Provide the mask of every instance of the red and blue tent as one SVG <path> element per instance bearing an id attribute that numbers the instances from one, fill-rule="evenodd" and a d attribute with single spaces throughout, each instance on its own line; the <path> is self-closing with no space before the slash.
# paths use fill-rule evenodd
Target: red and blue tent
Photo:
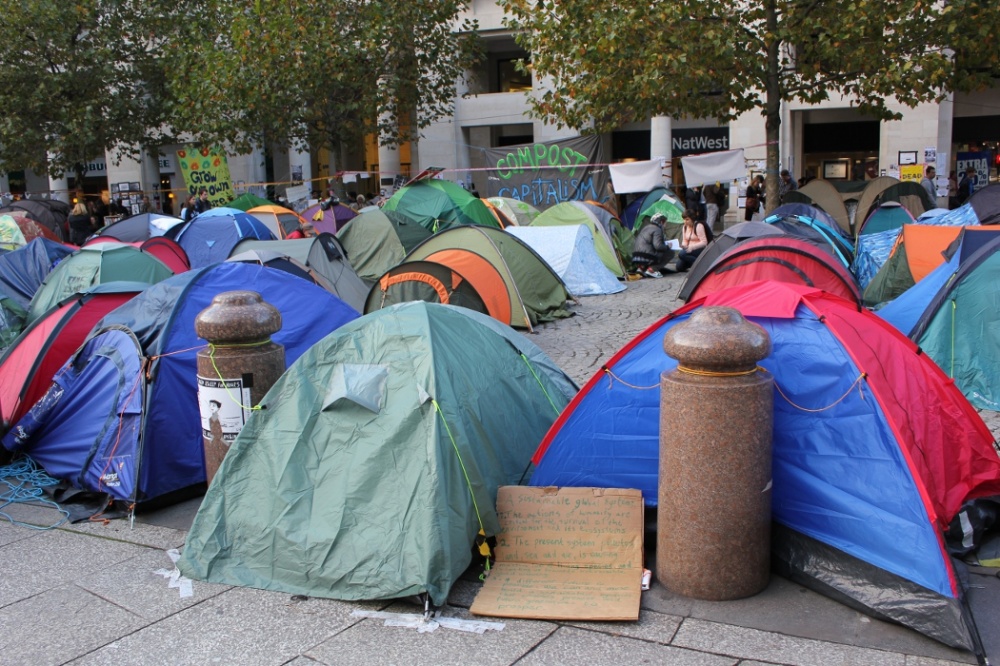
<path id="1" fill-rule="evenodd" d="M 198 397 L 196 353 L 207 344 L 195 334 L 194 319 L 220 293 L 237 290 L 255 290 L 281 313 L 282 328 L 270 338 L 284 347 L 286 367 L 327 334 L 360 315 L 327 291 L 293 275 L 255 265 L 227 262 L 180 274 L 155 285 L 106 315 L 96 326 L 84 346 L 57 372 L 49 389 L 1 440 L 7 450 L 24 452 L 37 461 L 49 474 L 84 490 L 106 494 L 131 506 L 149 502 L 166 503 L 203 489 L 206 478 Z"/>
<path id="2" fill-rule="evenodd" d="M 731 247 L 720 255 L 692 286 L 683 285 L 690 293 L 689 299 L 697 299 L 706 295 L 735 285 L 766 280 L 774 280 L 815 287 L 860 304 L 861 296 L 854 278 L 839 260 L 816 244 L 803 239 L 784 236 L 765 236 L 740 243 Z"/>
<path id="3" fill-rule="evenodd" d="M 0 414 L 2 421 L 0 432 L 4 432 L 27 412 L 48 389 L 55 374 L 85 341 L 97 321 L 148 287 L 147 283 L 115 281 L 95 286 L 65 299 L 27 327 L 13 344 L 0 357 Z"/>
<path id="4" fill-rule="evenodd" d="M 969 402 L 934 363 L 915 344 L 877 316 L 844 299 L 805 286 L 769 281 L 737 286 L 693 302 L 655 323 L 621 349 L 586 385 L 557 419 L 536 452 L 532 485 L 585 486 L 641 489 L 646 504 L 656 505 L 659 462 L 660 374 L 677 366 L 663 351 L 663 334 L 702 306 L 731 306 L 768 332 L 773 352 L 759 364 L 775 378 L 773 456 L 772 549 L 779 572 L 878 616 L 907 625 L 949 645 L 977 651 L 979 645 L 943 535 L 966 501 L 1000 494 L 1000 459 L 993 450 L 991 434 Z M 711 439 L 713 418 L 705 412 L 705 436 Z M 704 406 L 708 409 L 738 409 L 738 405 Z"/>

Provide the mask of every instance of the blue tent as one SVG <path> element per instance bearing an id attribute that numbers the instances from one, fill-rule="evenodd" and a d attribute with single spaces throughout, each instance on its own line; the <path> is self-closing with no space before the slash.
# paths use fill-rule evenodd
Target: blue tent
<path id="1" fill-rule="evenodd" d="M 103 492 L 130 504 L 170 498 L 171 494 L 205 483 L 202 434 L 197 393 L 196 355 L 206 345 L 194 332 L 194 319 L 219 293 L 236 290 L 254 290 L 281 312 L 282 327 L 271 339 L 285 347 L 286 368 L 313 344 L 338 327 L 358 317 L 358 313 L 325 290 L 287 273 L 249 264 L 223 263 L 178 275 L 157 284 L 107 315 L 94 327 L 95 335 L 57 374 L 53 387 L 5 437 L 2 444 L 11 450 L 22 450 L 42 462 L 49 473 L 88 490 Z M 105 475 L 114 465 L 122 470 L 113 480 Z M 127 336 L 109 335 L 112 331 L 126 332 Z"/>
<path id="2" fill-rule="evenodd" d="M 252 215 L 233 208 L 221 207 L 208 210 L 183 225 L 178 225 L 179 229 L 174 234 L 171 228 L 172 237 L 187 253 L 192 268 L 199 268 L 226 260 L 235 246 L 243 239 L 270 240 L 277 240 L 265 224 Z"/>
<path id="3" fill-rule="evenodd" d="M 780 205 L 770 212 L 770 216 L 777 216 L 781 217 L 790 216 L 803 216 L 821 222 L 829 227 L 833 229 L 839 229 L 838 223 L 831 215 L 821 208 L 808 203 L 798 202 L 793 202 Z"/>
<path id="4" fill-rule="evenodd" d="M 8 297 L 26 310 L 35 293 L 51 270 L 64 258 L 74 252 L 74 248 L 41 237 L 35 239 L 19 249 L 0 255 L 0 296 Z"/>
<path id="5" fill-rule="evenodd" d="M 772 215 L 763 220 L 764 223 L 772 225 L 789 235 L 818 243 L 837 258 L 846 267 L 850 267 L 853 260 L 853 249 L 850 241 L 843 233 L 837 225 L 831 226 L 821 221 L 801 215 Z"/>
<path id="6" fill-rule="evenodd" d="M 775 282 L 757 282 L 717 292 L 660 320 L 627 344 L 584 386 L 547 434 L 533 459 L 537 466 L 531 485 L 639 488 L 648 506 L 657 504 L 660 424 L 660 374 L 677 366 L 663 351 L 663 334 L 700 306 L 732 306 L 769 333 L 773 353 L 759 364 L 775 378 L 772 515 L 775 525 L 771 543 L 780 571 L 801 582 L 815 585 L 864 609 L 912 627 L 950 645 L 974 649 L 974 632 L 963 617 L 960 587 L 947 554 L 943 534 L 966 500 L 994 495 L 1000 490 L 1000 461 L 992 450 L 992 436 L 973 408 L 935 364 L 912 343 L 873 314 L 848 301 L 808 287 Z M 699 405 L 707 450 L 711 450 L 712 424 L 734 406 L 721 400 Z"/>

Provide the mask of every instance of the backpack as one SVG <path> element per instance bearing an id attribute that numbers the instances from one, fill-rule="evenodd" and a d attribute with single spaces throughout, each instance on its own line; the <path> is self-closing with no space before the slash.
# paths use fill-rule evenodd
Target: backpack
<path id="1" fill-rule="evenodd" d="M 700 224 L 704 228 L 707 241 L 709 244 L 713 242 L 714 238 L 714 231 L 703 221 L 698 221 L 695 225 Z"/>

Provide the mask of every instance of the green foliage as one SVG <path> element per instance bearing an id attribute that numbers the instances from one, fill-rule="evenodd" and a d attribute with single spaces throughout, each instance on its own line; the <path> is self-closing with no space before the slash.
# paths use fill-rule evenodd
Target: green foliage
<path id="1" fill-rule="evenodd" d="M 534 115 L 559 125 L 601 132 L 656 115 L 710 117 L 725 121 L 757 109 L 768 119 L 769 201 L 776 201 L 777 146 L 780 103 L 790 100 L 814 104 L 840 94 L 862 111 L 884 120 L 899 116 L 886 102 L 893 97 L 906 106 L 941 99 L 951 90 L 974 90 L 991 84 L 991 77 L 1000 72 L 1000 54 L 993 37 L 1000 28 L 1000 6 L 981 0 L 950 0 L 946 3 L 923 0 L 766 0 L 738 3 L 697 0 L 654 0 L 645 3 L 617 0 L 500 0 L 522 45 L 531 55 L 531 70 L 553 82 L 550 89 L 532 102 Z M 954 51 L 960 53 L 959 63 L 975 63 L 977 68 L 955 67 Z"/>
<path id="2" fill-rule="evenodd" d="M 161 123 L 162 77 L 148 29 L 156 24 L 156 17 L 145 14 L 154 3 L 123 0 L 74 0 L 71 4 L 54 0 L 20 0 L 6 5 L 0 23 L 0 109 L 0 171 L 28 168 L 58 176 L 66 172 L 82 173 L 83 164 L 106 150 L 121 149 L 120 142 L 137 145 L 154 142 Z"/>
<path id="3" fill-rule="evenodd" d="M 253 0 L 209 0 L 192 4 L 193 15 L 178 29 L 170 86 L 177 105 L 173 110 L 178 120 L 202 142 L 224 142 L 240 151 L 265 141 L 327 147 L 335 151 L 377 129 L 384 144 L 397 144 L 414 137 L 420 129 L 452 110 L 456 81 L 479 54 L 474 24 L 456 25 L 456 16 L 465 6 L 464 0 L 409 0 L 402 2 L 351 0 Z"/>

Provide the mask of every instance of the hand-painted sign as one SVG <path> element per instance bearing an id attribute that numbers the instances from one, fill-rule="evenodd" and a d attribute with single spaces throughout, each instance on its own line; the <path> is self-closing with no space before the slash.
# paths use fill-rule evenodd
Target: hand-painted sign
<path id="1" fill-rule="evenodd" d="M 209 200 L 213 206 L 224 206 L 234 198 L 227 158 L 225 154 L 217 149 L 203 148 L 199 150 L 190 148 L 178 150 L 177 155 L 184 181 L 190 194 L 196 195 L 202 187 L 206 188 Z"/>
<path id="2" fill-rule="evenodd" d="M 590 165 L 603 164 L 602 144 L 596 135 L 542 143 L 527 144 L 496 149 L 483 149 L 489 169 L 488 176 L 489 196 L 507 197 L 526 202 L 537 208 L 544 209 L 565 201 L 582 200 L 606 201 L 610 197 L 608 168 Z"/>

